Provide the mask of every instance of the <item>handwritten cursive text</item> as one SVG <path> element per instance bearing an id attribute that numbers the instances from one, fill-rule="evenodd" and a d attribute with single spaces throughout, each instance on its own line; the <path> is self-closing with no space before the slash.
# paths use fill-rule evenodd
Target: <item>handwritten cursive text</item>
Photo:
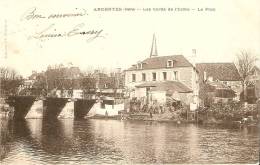
<path id="1" fill-rule="evenodd" d="M 68 37 L 66 38 L 77 36 L 83 36 L 85 37 L 87 42 L 90 42 L 98 38 L 105 38 L 105 36 L 103 34 L 103 29 L 97 29 L 99 30 L 93 29 L 84 30 L 82 29 L 86 26 L 85 25 L 84 23 L 81 23 L 75 26 L 70 30 L 63 32 L 57 32 L 56 28 L 55 27 L 55 23 L 51 24 L 50 25 L 39 32 L 31 36 L 30 37 L 29 39 L 33 38 L 34 39 L 38 39 L 42 41 L 46 40 L 44 39 L 59 38 L 63 38 Z"/>
<path id="2" fill-rule="evenodd" d="M 74 12 L 68 13 L 53 13 L 46 15 L 42 14 L 39 12 L 38 11 L 36 7 L 31 7 L 33 8 L 30 8 L 23 13 L 21 18 L 22 22 L 24 20 L 30 20 L 47 19 L 52 19 L 65 18 L 74 17 L 78 17 L 86 15 L 88 15 L 86 9 L 80 9 L 76 8 Z"/>

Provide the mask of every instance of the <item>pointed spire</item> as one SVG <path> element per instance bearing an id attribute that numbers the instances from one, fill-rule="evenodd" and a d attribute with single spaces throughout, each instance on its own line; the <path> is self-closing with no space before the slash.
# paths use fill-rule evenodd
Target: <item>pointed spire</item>
<path id="1" fill-rule="evenodd" d="M 151 50 L 150 54 L 150 58 L 153 57 L 158 56 L 157 47 L 156 43 L 156 39 L 155 34 L 153 34 L 153 38 Z"/>

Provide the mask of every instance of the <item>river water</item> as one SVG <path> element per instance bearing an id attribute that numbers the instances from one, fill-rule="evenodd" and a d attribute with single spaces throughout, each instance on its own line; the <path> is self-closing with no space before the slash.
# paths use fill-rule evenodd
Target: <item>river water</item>
<path id="1" fill-rule="evenodd" d="M 1 123 L 0 133 L 1 147 L 0 164 L 82 164 L 117 163 L 123 164 L 128 163 L 195 163 L 199 164 L 204 163 L 256 163 L 259 159 L 259 133 L 257 128 L 229 129 L 198 126 L 193 124 L 181 124 L 148 122 L 136 121 L 127 121 L 109 120 L 93 119 L 76 121 L 72 119 L 45 121 L 38 119 L 27 119 L 24 121 L 8 121 L 4 119 L 0 119 Z"/>

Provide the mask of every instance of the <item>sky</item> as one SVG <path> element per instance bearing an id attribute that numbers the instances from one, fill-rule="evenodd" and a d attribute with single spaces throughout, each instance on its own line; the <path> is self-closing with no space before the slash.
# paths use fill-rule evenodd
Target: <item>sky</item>
<path id="1" fill-rule="evenodd" d="M 79 66 L 82 70 L 104 68 L 111 70 L 114 68 L 120 68 L 125 69 L 136 63 L 149 57 L 152 41 L 153 34 L 156 34 L 158 54 L 160 56 L 181 54 L 191 60 L 192 54 L 192 49 L 196 49 L 195 62 L 234 62 L 238 53 L 242 50 L 250 52 L 260 59 L 260 0 L 254 0 L 247 1 L 241 0 L 168 0 L 163 1 L 147 0 L 135 0 L 130 2 L 126 0 L 113 0 L 108 2 L 100 0 L 95 2 L 86 0 L 64 1 L 58 0 L 54 2 L 50 0 L 40 1 L 29 0 L 21 2 L 13 0 L 2 0 L 0 3 L 0 12 L 3 17 L 0 18 L 0 32 L 1 36 L 0 47 L 0 65 L 14 67 L 22 76 L 27 76 L 31 74 L 33 70 L 40 71 L 46 70 L 47 66 L 61 63 L 66 64 L 71 63 L 75 66 Z M 95 35 L 78 35 L 67 37 L 37 38 L 38 34 L 60 33 L 65 34 L 79 26 L 81 27 L 79 31 L 88 31 L 90 30 L 101 31 L 100 36 L 91 41 L 87 40 Z M 84 13 L 83 16 L 50 19 L 44 18 L 40 18 L 30 19 L 30 14 L 34 11 L 34 15 L 40 15 L 44 17 L 48 17 L 52 14 L 77 13 Z M 120 8 L 122 11 L 94 11 L 95 8 Z M 153 8 L 166 8 L 166 11 L 154 11 Z M 183 8 L 190 9 L 190 11 L 185 11 L 175 10 L 175 8 Z M 136 11 L 126 11 L 125 8 L 134 8 Z M 205 11 L 206 8 L 211 8 L 211 11 Z M 260 67 L 260 61 L 256 64 Z M 167 9 L 172 7 L 173 11 Z"/>

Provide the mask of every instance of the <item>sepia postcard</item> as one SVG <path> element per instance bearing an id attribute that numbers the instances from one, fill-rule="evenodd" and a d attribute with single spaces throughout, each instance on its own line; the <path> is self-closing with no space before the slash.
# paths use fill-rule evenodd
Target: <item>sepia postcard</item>
<path id="1" fill-rule="evenodd" d="M 23 164 L 132 164 L 259 164 L 260 148 L 259 132 L 260 110 L 260 0 L 246 0 L 139 0 L 99 0 L 95 1 L 85 0 L 66 1 L 62 0 L 51 1 L 29 0 L 22 1 L 12 0 L 0 0 L 0 7 L 0 153 L 0 165 Z"/>

